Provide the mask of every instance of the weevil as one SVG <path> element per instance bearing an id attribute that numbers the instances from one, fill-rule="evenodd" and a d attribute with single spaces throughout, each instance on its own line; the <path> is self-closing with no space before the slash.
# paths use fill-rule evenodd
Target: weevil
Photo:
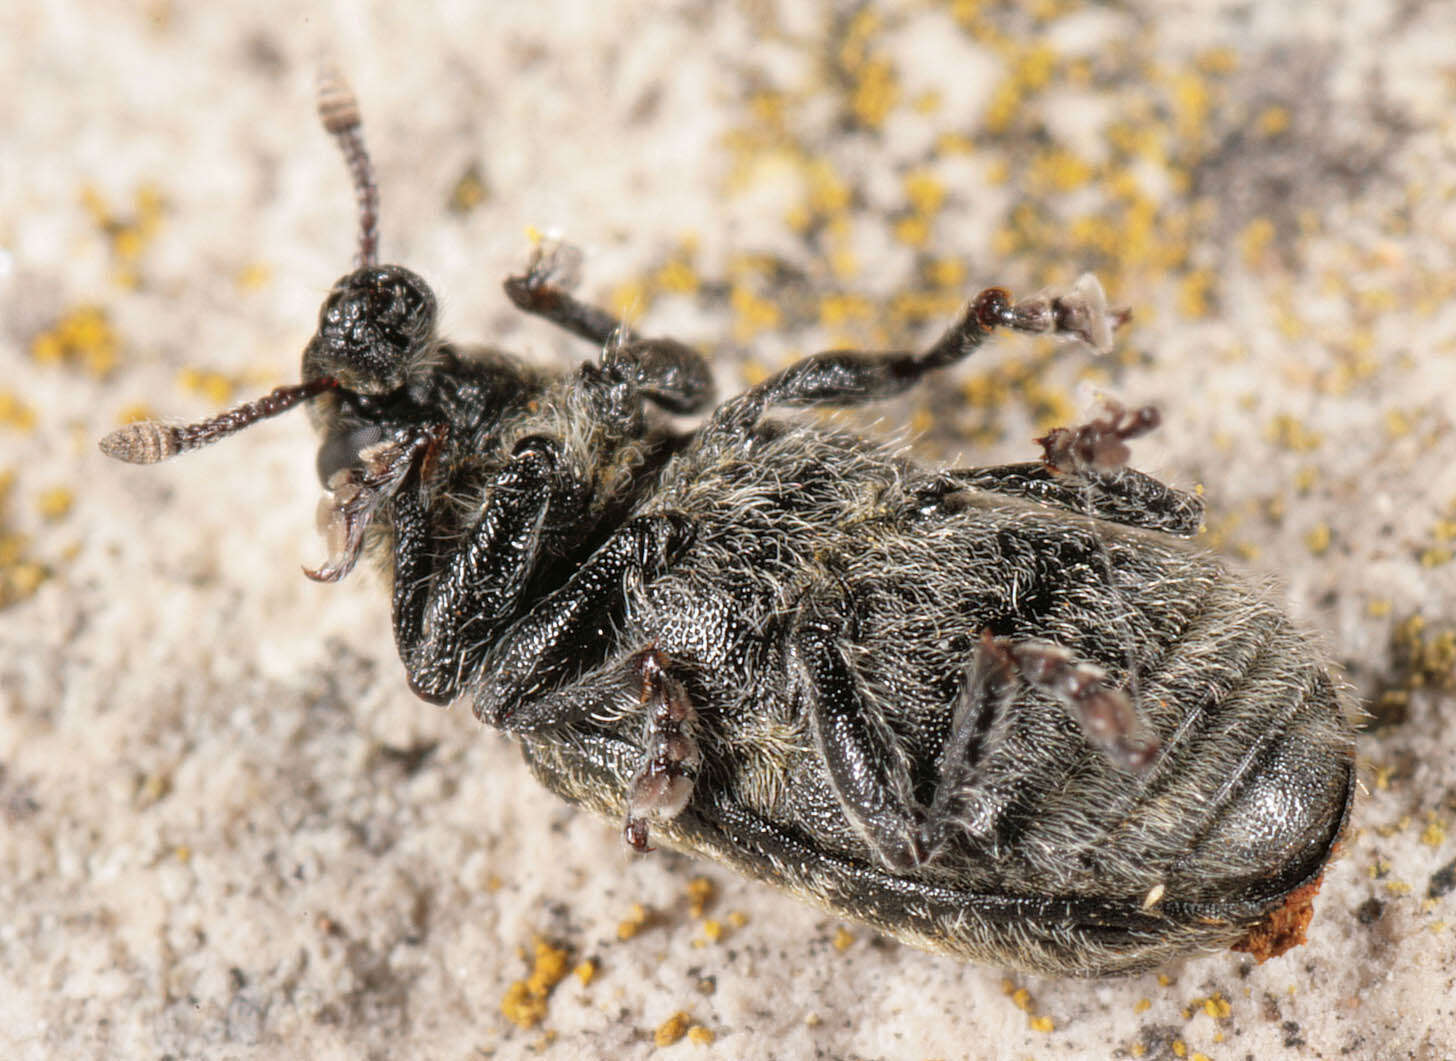
<path id="1" fill-rule="evenodd" d="M 311 577 L 338 581 L 369 551 L 390 578 L 394 635 L 410 689 L 433 704 L 468 698 L 478 720 L 516 737 L 534 775 L 565 800 L 622 821 L 625 842 L 643 852 L 656 843 L 711 858 L 913 945 L 1009 967 L 1077 976 L 1133 972 L 1194 949 L 1239 945 L 1265 955 L 1297 942 L 1356 788 L 1352 728 L 1322 655 L 1259 590 L 1189 543 L 1201 523 L 1202 502 L 1126 466 L 1128 441 L 1157 423 L 1152 411 L 1123 412 L 1045 437 L 1042 460 L 994 467 L 928 468 L 892 445 L 775 411 L 857 405 L 893 396 L 970 355 L 997 329 L 1068 336 L 1106 347 L 1125 314 L 1108 308 L 1095 280 L 1018 301 L 994 286 L 975 296 L 941 338 L 922 351 L 830 351 L 806 357 L 720 403 L 704 356 L 676 340 L 644 337 L 559 284 L 559 256 L 544 252 L 504 287 L 512 302 L 593 344 L 601 353 L 572 371 L 543 371 L 495 349 L 462 347 L 437 336 L 435 295 L 415 272 L 378 262 L 378 199 L 355 98 L 335 75 L 321 83 L 320 119 L 342 148 L 359 200 L 358 266 L 333 285 L 302 359 L 302 381 L 201 424 L 130 424 L 101 441 L 109 456 L 151 464 L 303 403 L 317 428 L 326 560 Z"/>

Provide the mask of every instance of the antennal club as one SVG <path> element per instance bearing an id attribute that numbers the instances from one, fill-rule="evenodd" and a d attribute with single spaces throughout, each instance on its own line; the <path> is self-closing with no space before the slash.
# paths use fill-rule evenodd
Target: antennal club
<path id="1" fill-rule="evenodd" d="M 196 449 L 233 434 L 257 422 L 277 415 L 325 391 L 337 388 L 338 384 L 332 378 L 320 378 L 304 383 L 279 387 L 260 399 L 245 403 L 209 419 L 181 426 L 152 421 L 133 423 L 114 430 L 100 440 L 99 447 L 106 456 L 133 464 L 153 464 L 190 450 Z"/>
<path id="2" fill-rule="evenodd" d="M 364 144 L 361 117 L 356 97 L 339 70 L 330 64 L 320 69 L 317 90 L 317 110 L 324 129 L 336 139 L 343 154 L 355 191 L 359 223 L 359 239 L 355 266 L 361 268 L 378 264 L 378 191 L 371 162 Z"/>

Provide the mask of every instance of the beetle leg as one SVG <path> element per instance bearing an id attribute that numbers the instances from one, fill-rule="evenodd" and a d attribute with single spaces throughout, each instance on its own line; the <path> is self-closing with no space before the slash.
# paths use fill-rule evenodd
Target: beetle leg
<path id="1" fill-rule="evenodd" d="M 1025 681 L 1034 688 L 1060 702 L 1081 726 L 1088 739 L 1097 746 L 1120 768 L 1133 773 L 1144 773 L 1152 763 L 1160 746 L 1159 738 L 1146 727 L 1127 695 L 1107 683 L 1105 674 L 1099 667 L 1077 661 L 1070 651 L 1055 645 L 1034 641 L 1014 642 L 992 638 L 989 633 L 983 634 L 982 645 L 1015 666 Z"/>
<path id="2" fill-rule="evenodd" d="M 704 430 L 736 436 L 754 424 L 772 406 L 856 405 L 899 395 L 920 381 L 928 372 L 954 364 L 976 350 L 997 327 L 1032 333 L 1049 333 L 1081 339 L 1101 349 L 1108 345 L 1113 330 L 1127 318 L 1123 311 L 1108 309 L 1096 279 L 1085 275 L 1068 293 L 1044 293 L 1014 304 L 1005 289 L 992 287 L 981 292 L 966 305 L 957 321 L 932 346 L 920 353 L 905 351 L 869 352 L 842 350 L 827 351 L 807 356 L 718 407 Z"/>
<path id="3" fill-rule="evenodd" d="M 535 563 L 539 535 L 549 504 L 549 458 L 536 449 L 526 449 L 511 460 L 496 476 L 478 521 L 447 557 L 439 556 L 444 544 L 431 534 L 432 523 L 415 489 L 402 490 L 394 499 L 394 564 L 393 617 L 395 640 L 412 689 L 422 698 L 435 703 L 447 703 L 459 693 L 462 683 L 474 672 L 499 627 L 516 612 Z"/>
<path id="4" fill-rule="evenodd" d="M 701 759 L 699 747 L 692 733 L 695 712 L 682 684 L 666 672 L 667 659 L 655 646 L 637 654 L 629 665 L 641 678 L 641 701 L 646 710 L 647 724 L 644 761 L 630 784 L 627 799 L 627 815 L 623 833 L 624 840 L 640 853 L 652 850 L 648 844 L 649 818 L 672 819 L 681 812 L 691 797 Z"/>
<path id="5" fill-rule="evenodd" d="M 905 872 L 924 862 L 929 854 L 922 841 L 923 812 L 914 801 L 909 767 L 880 715 L 856 680 L 842 645 L 845 621 L 839 616 L 824 616 L 807 604 L 801 606 L 792 637 L 791 660 L 818 756 L 827 766 L 830 781 L 849 820 L 879 858 L 894 872 Z"/>
<path id="6" fill-rule="evenodd" d="M 711 403 L 715 392 L 711 373 L 702 353 L 676 340 L 640 338 L 627 329 L 616 316 L 607 311 L 580 301 L 571 295 L 560 274 L 570 269 L 559 261 L 565 252 L 559 248 L 537 251 L 524 275 L 509 278 L 504 286 L 507 295 L 520 310 L 539 316 L 603 349 L 602 368 L 614 378 L 629 382 L 642 394 L 670 412 L 682 414 L 700 412 Z"/>
<path id="7" fill-rule="evenodd" d="M 952 470 L 943 474 L 917 495 L 924 515 L 954 511 L 957 505 L 956 496 L 968 488 L 1021 498 L 1120 524 L 1185 537 L 1196 535 L 1202 523 L 1204 507 L 1201 497 L 1172 488 L 1135 469 L 1096 470 L 1091 468 L 1070 474 L 1055 472 L 1040 461 L 990 467 Z"/>
<path id="8" fill-rule="evenodd" d="M 603 644 L 625 601 L 624 579 L 633 572 L 648 580 L 665 571 L 691 540 L 694 526 L 676 513 L 637 517 L 615 532 L 562 586 L 547 596 L 495 640 L 478 670 L 479 678 L 473 690 L 475 717 L 489 724 L 515 733 L 546 728 L 579 719 L 583 710 L 579 698 L 552 696 L 556 689 L 582 671 L 584 646 Z"/>

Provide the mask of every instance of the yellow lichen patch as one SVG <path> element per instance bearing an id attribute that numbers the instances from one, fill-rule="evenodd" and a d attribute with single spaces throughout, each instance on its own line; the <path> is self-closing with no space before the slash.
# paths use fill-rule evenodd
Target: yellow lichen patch
<path id="1" fill-rule="evenodd" d="M 447 208 L 453 213 L 460 215 L 467 214 L 487 201 L 490 193 L 483 173 L 478 163 L 472 161 L 460 175 L 452 187 L 447 199 Z"/>
<path id="2" fill-rule="evenodd" d="M 1093 166 L 1085 160 L 1068 150 L 1057 148 L 1051 150 L 1039 152 L 1032 158 L 1027 175 L 1030 188 L 1035 192 L 1067 192 L 1084 186 L 1096 175 Z"/>
<path id="3" fill-rule="evenodd" d="M 781 322 L 781 314 L 777 305 L 740 284 L 733 284 L 730 296 L 730 303 L 734 316 L 734 338 L 739 341 L 748 341 L 763 332 L 777 328 Z"/>
<path id="4" fill-rule="evenodd" d="M 1441 822 L 1433 817 L 1427 823 L 1422 832 L 1420 842 L 1425 845 L 1434 848 L 1438 848 L 1446 841 L 1446 831 Z"/>
<path id="5" fill-rule="evenodd" d="M 1183 316 L 1195 319 L 1207 317 L 1211 310 L 1210 297 L 1216 282 L 1216 278 L 1212 271 L 1207 269 L 1194 269 L 1180 279 L 1178 294 L 1178 309 Z"/>
<path id="6" fill-rule="evenodd" d="M 540 1023 L 546 1015 L 548 998 L 553 988 L 568 974 L 568 951 L 555 947 L 544 940 L 537 940 L 533 968 L 527 979 L 513 982 L 507 990 L 501 1004 L 503 1014 L 520 1028 L 529 1029 Z"/>
<path id="7" fill-rule="evenodd" d="M 266 264 L 255 262 L 242 266 L 237 272 L 234 278 L 235 287 L 242 293 L 254 293 L 264 290 L 271 283 L 272 275 L 271 269 Z"/>
<path id="8" fill-rule="evenodd" d="M 56 323 L 32 338 L 31 354 L 39 363 L 80 367 L 95 377 L 104 377 L 116 366 L 119 340 L 105 309 L 96 305 L 84 304 L 76 307 L 61 317 Z"/>
<path id="9" fill-rule="evenodd" d="M 598 963 L 593 959 L 584 959 L 574 968 L 573 973 L 583 986 L 588 986 L 595 978 L 599 970 Z"/>
<path id="10" fill-rule="evenodd" d="M 651 295 L 648 287 L 642 280 L 628 280 L 615 288 L 609 296 L 608 302 L 613 315 L 620 319 L 631 319 L 645 312 L 651 303 Z"/>
<path id="11" fill-rule="evenodd" d="M 845 26 L 836 57 L 843 74 L 849 82 L 849 108 L 855 119 L 866 128 L 879 129 L 893 108 L 900 101 L 901 91 L 895 68 L 887 59 L 873 51 L 874 40 L 880 29 L 880 16 L 873 8 L 866 6 L 849 19 Z"/>
<path id="12" fill-rule="evenodd" d="M 1320 522 L 1308 531 L 1305 537 L 1305 542 L 1307 547 L 1313 555 L 1318 556 L 1324 554 L 1329 548 L 1332 538 L 1332 532 L 1330 526 L 1324 522 Z"/>
<path id="13" fill-rule="evenodd" d="M 924 269 L 926 281 L 936 287 L 960 290 L 966 282 L 967 270 L 964 262 L 958 259 L 942 258 L 928 262 Z"/>
<path id="14" fill-rule="evenodd" d="M 917 249 L 925 247 L 929 243 L 931 225 L 929 220 L 923 216 L 911 214 L 900 218 L 895 222 L 893 230 L 896 240 L 905 245 Z"/>
<path id="15" fill-rule="evenodd" d="M 1288 451 L 1306 453 L 1318 449 L 1323 440 L 1320 434 L 1310 429 L 1295 417 L 1289 414 L 1278 414 L 1271 420 L 1264 433 L 1266 440 Z"/>
<path id="16" fill-rule="evenodd" d="M 831 942 L 835 949 L 842 953 L 845 951 L 854 943 L 855 935 L 842 925 L 837 927 L 835 934 Z"/>
<path id="17" fill-rule="evenodd" d="M 1232 1008 L 1227 999 L 1218 992 L 1201 1002 L 1201 1007 L 1204 1013 L 1215 1019 L 1225 1019 L 1231 1016 Z"/>
<path id="18" fill-rule="evenodd" d="M 49 522 L 53 522 L 63 519 L 73 507 L 75 498 L 74 491 L 67 486 L 56 486 L 44 490 L 36 497 L 37 510 L 43 519 Z"/>
<path id="19" fill-rule="evenodd" d="M 653 1034 L 654 1045 L 660 1048 L 670 1046 L 681 1040 L 687 1033 L 689 1028 L 692 1024 L 692 1017 L 684 1011 L 678 1011 L 657 1027 Z"/>
<path id="20" fill-rule="evenodd" d="M 933 214 L 943 206 L 946 196 L 946 188 L 941 180 L 928 171 L 917 169 L 907 173 L 903 180 L 903 187 L 906 198 L 913 210 L 922 214 Z"/>
<path id="21" fill-rule="evenodd" d="M 875 308 L 868 300 L 861 296 L 850 294 L 838 293 L 824 296 L 819 302 L 819 320 L 824 327 L 832 329 L 859 322 L 868 321 L 873 317 Z"/>
<path id="22" fill-rule="evenodd" d="M 687 1035 L 688 1039 L 696 1045 L 711 1045 L 716 1039 L 715 1033 L 702 1025 L 694 1024 L 688 1030 Z"/>
<path id="23" fill-rule="evenodd" d="M 10 530 L 5 519 L 9 498 L 15 479 L 13 470 L 0 470 L 0 610 L 31 597 L 50 575 L 50 571 L 28 556 L 29 540 L 25 535 Z"/>
<path id="24" fill-rule="evenodd" d="M 158 231 L 165 211 L 165 201 L 158 187 L 144 183 L 134 194 L 130 217 L 114 213 L 94 186 L 88 184 L 81 189 L 80 197 L 83 207 L 108 239 L 116 267 L 115 281 L 121 286 L 134 289 L 140 281 L 137 266 L 142 253 Z"/>
<path id="25" fill-rule="evenodd" d="M 619 922 L 617 930 L 618 940 L 625 941 L 631 939 L 649 922 L 651 915 L 649 910 L 643 905 L 639 903 L 633 903 L 628 916 Z"/>
<path id="26" fill-rule="evenodd" d="M 1275 237 L 1275 229 L 1272 220 L 1266 217 L 1257 217 L 1249 222 L 1240 234 L 1239 243 L 1242 256 L 1246 264 L 1252 268 L 1261 264 Z"/>
<path id="27" fill-rule="evenodd" d="M 689 910 L 691 918 L 701 918 L 716 897 L 717 889 L 713 881 L 706 877 L 699 876 L 691 879 L 686 887 L 690 905 Z"/>
<path id="28" fill-rule="evenodd" d="M 0 424 L 16 430 L 28 433 L 33 430 L 36 422 L 36 416 L 32 407 L 11 391 L 0 391 Z"/>
<path id="29" fill-rule="evenodd" d="M 224 405 L 232 399 L 235 389 L 234 384 L 229 378 L 218 372 L 190 367 L 184 367 L 179 373 L 177 381 L 179 387 L 185 391 L 199 395 L 215 405 Z"/>
<path id="30" fill-rule="evenodd" d="M 684 260 L 675 258 L 668 261 L 661 266 L 653 277 L 653 283 L 659 289 L 667 293 L 690 294 L 697 292 L 700 282 L 699 277 L 690 264 Z"/>

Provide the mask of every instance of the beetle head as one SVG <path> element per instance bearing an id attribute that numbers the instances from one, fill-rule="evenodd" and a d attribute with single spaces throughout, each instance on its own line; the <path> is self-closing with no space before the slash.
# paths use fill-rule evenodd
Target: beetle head
<path id="1" fill-rule="evenodd" d="M 397 390 L 406 383 L 411 369 L 426 361 L 435 347 L 436 299 L 426 282 L 414 272 L 396 265 L 366 265 L 339 279 L 321 307 L 317 332 L 304 351 L 301 377 L 306 381 L 332 377 L 342 388 L 359 394 L 378 395 Z"/>

